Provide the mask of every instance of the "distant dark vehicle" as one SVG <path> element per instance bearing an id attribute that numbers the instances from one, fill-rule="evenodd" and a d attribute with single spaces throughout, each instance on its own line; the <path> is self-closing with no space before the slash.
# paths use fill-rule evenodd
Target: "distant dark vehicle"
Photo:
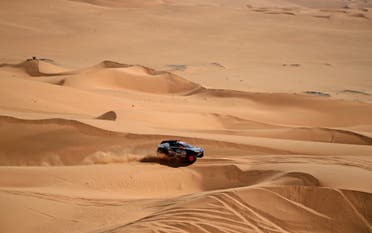
<path id="1" fill-rule="evenodd" d="M 159 157 L 170 158 L 174 158 L 182 162 L 184 162 L 190 164 L 194 163 L 197 159 L 198 158 L 202 158 L 204 155 L 204 150 L 201 148 L 190 145 L 182 141 L 178 140 L 166 140 L 161 142 L 158 146 L 157 152 Z"/>

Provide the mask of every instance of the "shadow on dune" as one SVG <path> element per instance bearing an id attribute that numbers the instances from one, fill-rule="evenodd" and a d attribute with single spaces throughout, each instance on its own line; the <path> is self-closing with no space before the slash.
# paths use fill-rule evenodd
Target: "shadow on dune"
<path id="1" fill-rule="evenodd" d="M 153 156 L 149 156 L 141 159 L 138 161 L 145 163 L 156 163 L 167 166 L 175 168 L 179 167 L 183 167 L 191 165 L 190 163 L 187 163 L 174 158 L 161 158 Z"/>
<path id="2" fill-rule="evenodd" d="M 96 118 L 96 119 L 105 120 L 115 121 L 117 119 L 117 115 L 116 112 L 112 111 L 107 111 L 109 112 L 106 112 L 103 114 L 97 117 Z"/>

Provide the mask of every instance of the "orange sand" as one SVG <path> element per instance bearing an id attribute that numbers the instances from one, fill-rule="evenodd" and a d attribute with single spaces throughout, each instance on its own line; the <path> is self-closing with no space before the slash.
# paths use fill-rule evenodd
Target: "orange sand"
<path id="1" fill-rule="evenodd" d="M 0 232 L 89 232 L 102 233 L 153 232 L 157 233 L 258 232 L 372 232 L 372 214 L 372 60 L 371 1 L 350 1 L 251 0 L 87 0 L 31 1 L 0 1 L 0 204 Z M 161 140 L 177 138 L 205 148 L 205 156 L 192 165 L 179 167 L 156 158 L 156 146 Z M 33 56 L 41 58 L 24 60 Z"/>

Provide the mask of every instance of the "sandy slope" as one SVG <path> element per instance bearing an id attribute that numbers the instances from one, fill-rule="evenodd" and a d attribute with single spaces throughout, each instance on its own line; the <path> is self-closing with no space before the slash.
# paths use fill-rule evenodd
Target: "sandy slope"
<path id="1" fill-rule="evenodd" d="M 371 228 L 371 167 L 372 141 L 370 137 L 372 108 L 369 104 L 292 94 L 271 94 L 209 89 L 167 72 L 160 72 L 141 66 L 133 66 L 106 61 L 92 67 L 75 70 L 66 70 L 47 61 L 34 60 L 16 64 L 4 64 L 0 69 L 3 75 L 1 81 L 1 108 L 0 129 L 0 171 L 1 203 L 7 214 L 2 216 L 1 227 L 3 231 L 28 232 L 217 232 L 369 232 Z M 201 146 L 207 151 L 207 156 L 188 168 L 154 159 L 156 145 L 161 140 L 176 137 Z M 21 216 L 28 220 L 15 227 L 14 221 Z M 153 85 L 140 85 L 149 82 Z"/>
<path id="2" fill-rule="evenodd" d="M 200 233 L 213 232 L 372 232 L 372 146 L 371 65 L 372 54 L 371 1 L 228 0 L 89 0 L 27 1 L 0 1 L 0 207 L 0 232 L 85 232 L 89 233 L 150 232 Z M 207 154 L 190 167 L 160 160 L 156 156 L 156 147 L 160 140 L 177 138 L 205 148 Z M 30 59 L 36 55 L 43 59 Z"/>

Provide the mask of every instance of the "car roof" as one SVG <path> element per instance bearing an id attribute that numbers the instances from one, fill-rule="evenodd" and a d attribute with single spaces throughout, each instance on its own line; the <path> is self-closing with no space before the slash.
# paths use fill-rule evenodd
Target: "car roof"
<path id="1" fill-rule="evenodd" d="M 161 142 L 161 144 L 166 143 L 173 143 L 181 141 L 179 140 L 165 140 Z"/>

